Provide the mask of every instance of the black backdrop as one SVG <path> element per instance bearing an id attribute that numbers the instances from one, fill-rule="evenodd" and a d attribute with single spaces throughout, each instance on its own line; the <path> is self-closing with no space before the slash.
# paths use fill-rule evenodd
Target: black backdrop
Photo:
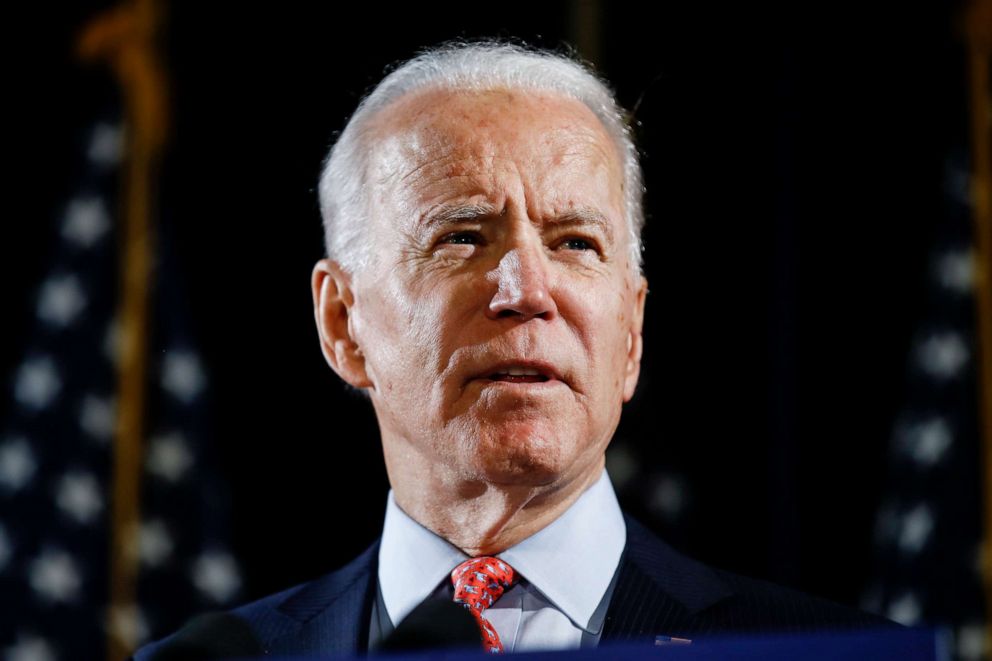
<path id="1" fill-rule="evenodd" d="M 945 127 L 960 120 L 962 60 L 955 44 L 951 5 L 831 3 L 804 10 L 678 1 L 653 8 L 602 2 L 600 67 L 627 107 L 635 107 L 647 181 L 646 271 L 650 284 L 642 383 L 617 432 L 639 470 L 621 494 L 623 502 L 682 549 L 718 565 L 856 604 L 871 569 L 871 532 L 893 413 L 900 402 L 905 359 L 925 273 L 925 256 L 939 212 Z M 175 120 L 163 197 L 165 236 L 184 267 L 184 289 L 213 382 L 214 434 L 234 503 L 235 548 L 247 572 L 247 596 L 258 596 L 320 574 L 362 550 L 378 533 L 387 485 L 370 407 L 344 392 L 322 360 L 313 329 L 308 276 L 322 245 L 314 188 L 322 156 L 364 91 L 380 77 L 385 66 L 429 44 L 459 36 L 514 36 L 555 48 L 572 34 L 572 5 L 564 2 L 401 6 L 280 3 L 179 3 L 172 7 L 168 42 Z M 58 206 L 71 185 L 68 159 L 92 78 L 71 62 L 71 36 L 92 10 L 18 7 L 9 19 L 21 37 L 4 45 L 8 72 L 8 161 L 14 172 L 0 250 L 5 316 L 0 368 L 9 375 L 30 328 L 31 298 L 53 243 Z M 660 473 L 679 476 L 687 503 L 677 516 L 660 516 L 646 491 Z"/>

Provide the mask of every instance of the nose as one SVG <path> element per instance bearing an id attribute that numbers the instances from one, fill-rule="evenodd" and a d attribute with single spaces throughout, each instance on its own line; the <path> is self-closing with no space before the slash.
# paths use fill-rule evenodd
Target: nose
<path id="1" fill-rule="evenodd" d="M 495 270 L 489 274 L 496 282 L 496 291 L 488 305 L 487 316 L 493 319 L 508 317 L 518 317 L 522 322 L 535 318 L 550 319 L 557 315 L 557 310 L 550 286 L 550 276 L 546 259 L 540 248 L 519 245 L 505 252 Z"/>

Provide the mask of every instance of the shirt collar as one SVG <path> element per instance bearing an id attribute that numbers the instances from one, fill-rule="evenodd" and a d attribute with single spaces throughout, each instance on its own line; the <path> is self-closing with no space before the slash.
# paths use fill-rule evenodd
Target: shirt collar
<path id="1" fill-rule="evenodd" d="M 597 608 L 611 582 L 619 563 L 626 539 L 626 526 L 610 480 L 604 470 L 599 479 L 582 494 L 564 514 L 540 531 L 498 555 L 524 577 L 577 626 L 588 631 Z M 415 521 L 399 508 L 390 491 L 379 554 L 379 583 L 384 603 L 391 621 L 396 624 L 432 593 L 457 565 L 469 557 L 445 540 Z"/>
<path id="2" fill-rule="evenodd" d="M 442 580 L 446 578 L 454 568 L 468 557 L 462 551 L 411 518 L 396 504 L 394 495 L 391 489 L 388 496 L 382 536 L 379 550 L 378 567 L 379 588 L 389 617 L 394 625 L 403 620 L 413 609 L 430 595 Z"/>

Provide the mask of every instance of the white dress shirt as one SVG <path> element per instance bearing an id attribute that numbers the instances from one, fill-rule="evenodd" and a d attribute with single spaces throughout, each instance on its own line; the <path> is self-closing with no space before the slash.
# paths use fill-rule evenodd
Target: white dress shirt
<path id="1" fill-rule="evenodd" d="M 611 483 L 604 469 L 599 479 L 582 494 L 570 508 L 551 524 L 497 556 L 514 568 L 520 580 L 482 615 L 495 627 L 506 652 L 544 649 L 572 649 L 595 644 L 601 631 L 607 604 L 605 598 L 610 590 L 625 545 L 626 527 Z M 399 508 L 390 491 L 379 552 L 378 575 L 381 599 L 393 627 L 418 605 L 450 580 L 450 571 L 469 558 L 459 549 L 415 521 Z"/>

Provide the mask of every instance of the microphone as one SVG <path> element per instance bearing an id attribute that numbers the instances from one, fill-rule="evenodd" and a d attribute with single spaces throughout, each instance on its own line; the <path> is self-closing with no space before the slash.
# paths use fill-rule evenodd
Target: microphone
<path id="1" fill-rule="evenodd" d="M 154 653 L 149 661 L 212 661 L 217 659 L 246 658 L 260 656 L 264 653 L 264 649 L 253 633 L 250 627 L 243 619 L 228 613 L 207 613 L 191 620 L 163 644 L 161 648 Z"/>
<path id="2" fill-rule="evenodd" d="M 377 651 L 389 652 L 479 648 L 481 644 L 481 636 L 479 626 L 471 614 L 461 605 L 445 599 L 429 598 L 416 607 L 379 646 Z"/>

